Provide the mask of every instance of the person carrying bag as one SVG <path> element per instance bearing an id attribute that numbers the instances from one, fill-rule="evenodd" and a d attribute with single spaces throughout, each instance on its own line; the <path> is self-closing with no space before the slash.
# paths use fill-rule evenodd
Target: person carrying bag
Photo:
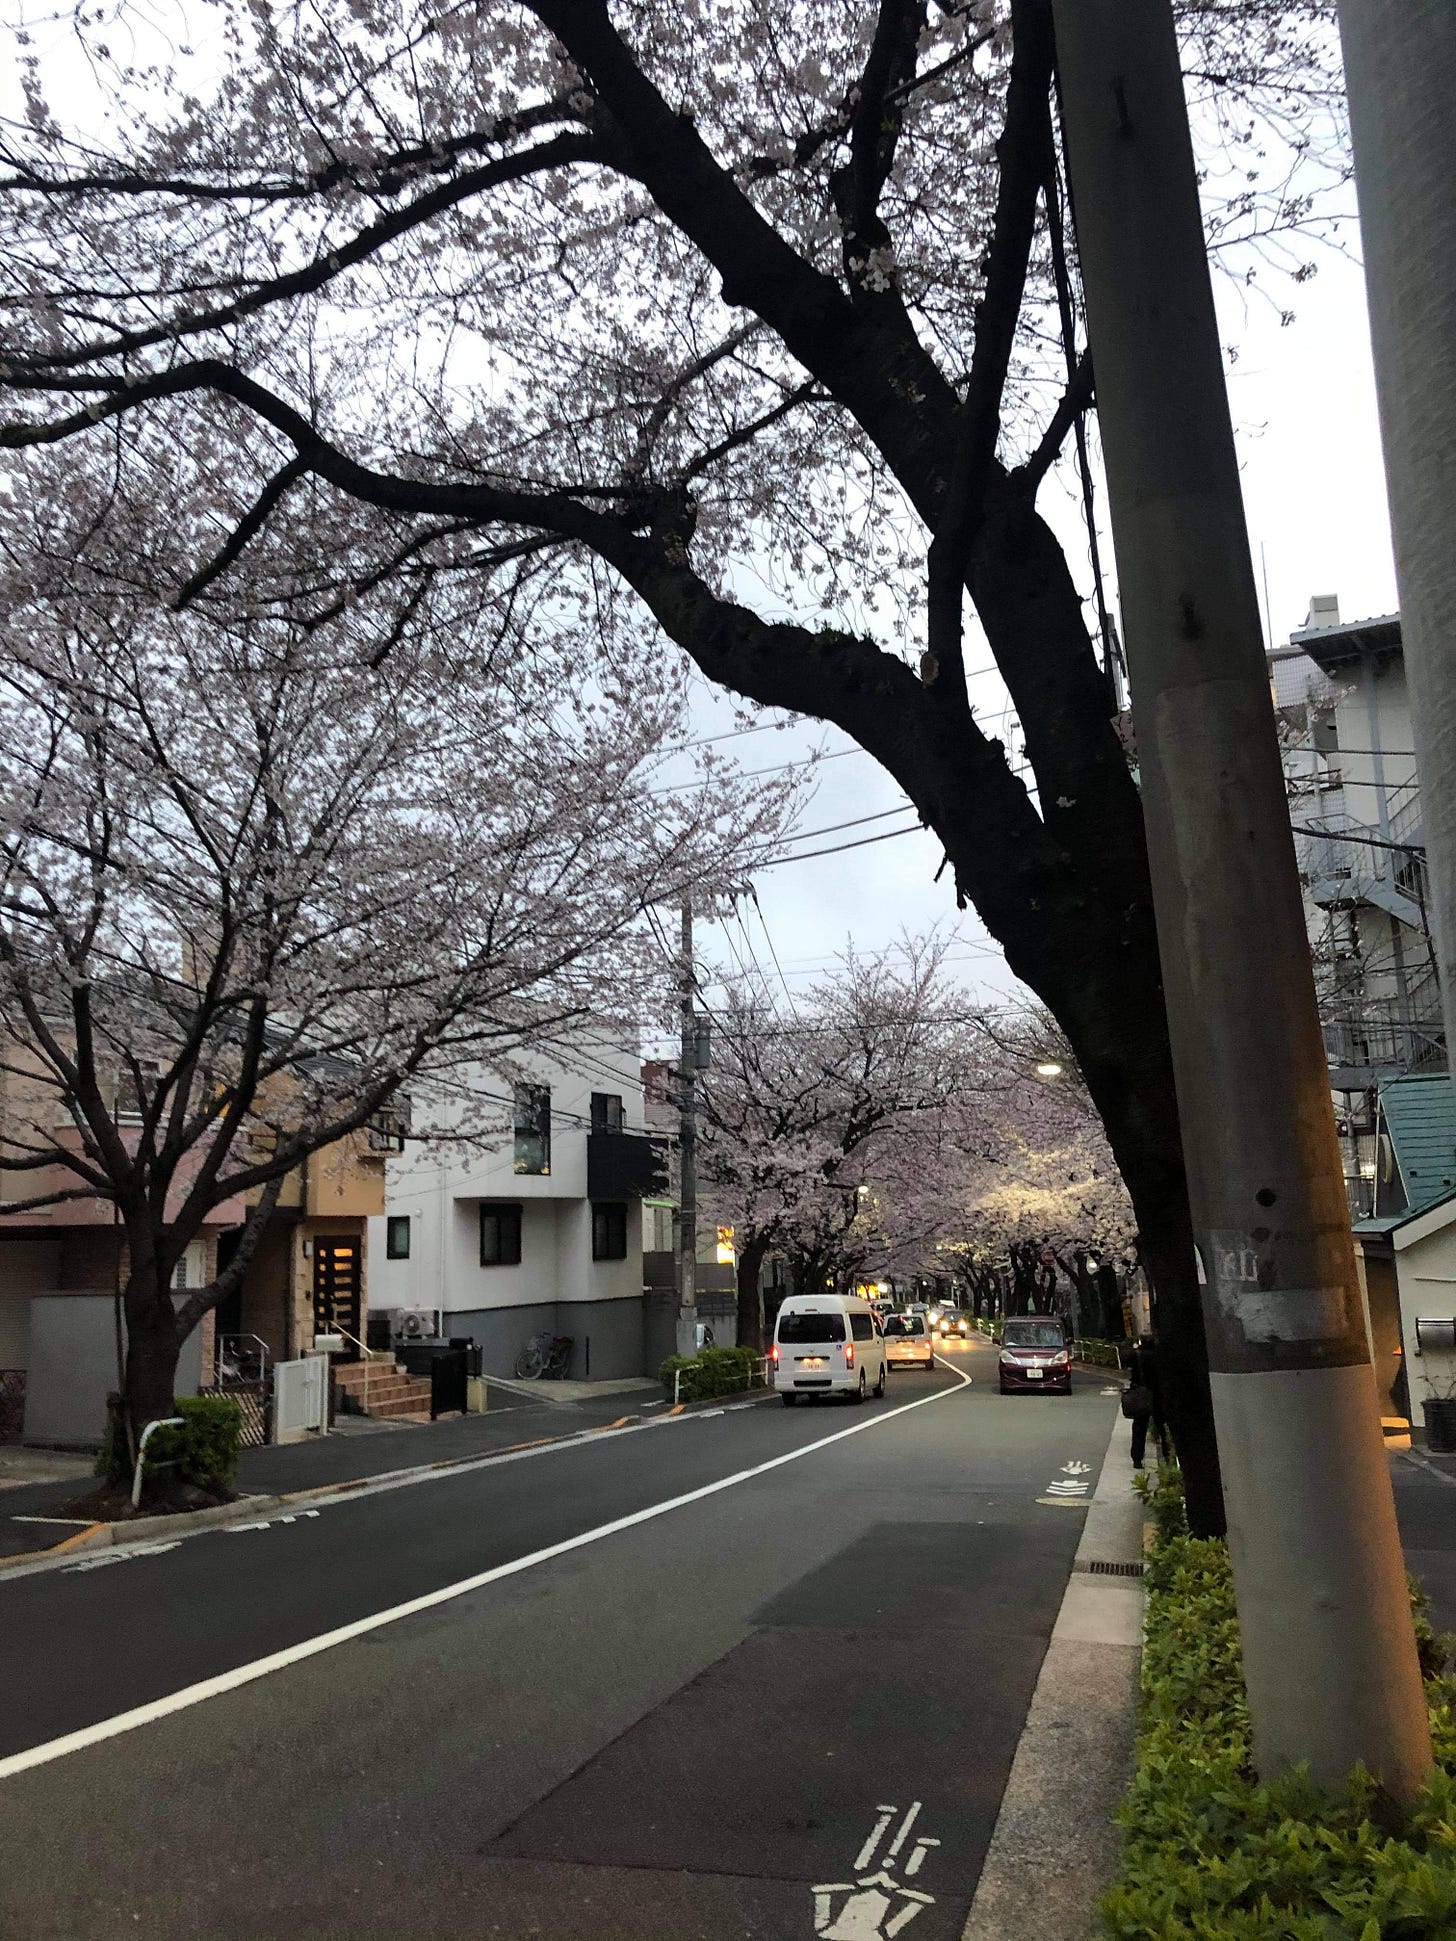
<path id="1" fill-rule="evenodd" d="M 1131 1456 L 1134 1469 L 1143 1469 L 1149 1423 L 1153 1422 L 1160 1456 L 1165 1455 L 1165 1434 L 1155 1341 L 1151 1335 L 1141 1336 L 1129 1362 L 1130 1381 L 1121 1398 L 1122 1415 L 1132 1423 Z"/>

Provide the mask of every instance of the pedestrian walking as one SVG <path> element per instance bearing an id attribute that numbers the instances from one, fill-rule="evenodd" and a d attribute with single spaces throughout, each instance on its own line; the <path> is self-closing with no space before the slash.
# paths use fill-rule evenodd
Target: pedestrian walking
<path id="1" fill-rule="evenodd" d="M 1149 1422 L 1153 1424 L 1160 1457 L 1165 1455 L 1165 1433 L 1156 1343 L 1151 1333 L 1140 1336 L 1129 1360 L 1130 1383 L 1123 1397 L 1123 1412 L 1132 1421 L 1131 1452 L 1133 1467 L 1143 1469 Z"/>

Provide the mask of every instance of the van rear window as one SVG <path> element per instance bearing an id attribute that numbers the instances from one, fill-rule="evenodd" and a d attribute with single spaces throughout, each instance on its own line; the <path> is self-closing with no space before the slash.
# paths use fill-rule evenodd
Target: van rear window
<path id="1" fill-rule="evenodd" d="M 795 1311 L 781 1314 L 778 1323 L 778 1339 L 780 1343 L 794 1344 L 840 1342 L 845 1339 L 845 1325 L 843 1313 L 838 1312 Z"/>

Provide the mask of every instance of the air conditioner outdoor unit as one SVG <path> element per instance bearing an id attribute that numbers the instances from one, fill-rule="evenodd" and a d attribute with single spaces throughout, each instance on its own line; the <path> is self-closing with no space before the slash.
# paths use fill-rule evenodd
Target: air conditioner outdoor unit
<path id="1" fill-rule="evenodd" d="M 433 1337 L 438 1333 L 438 1318 L 435 1311 L 422 1309 L 397 1309 L 393 1315 L 393 1332 L 396 1337 L 408 1340 L 417 1340 Z"/>

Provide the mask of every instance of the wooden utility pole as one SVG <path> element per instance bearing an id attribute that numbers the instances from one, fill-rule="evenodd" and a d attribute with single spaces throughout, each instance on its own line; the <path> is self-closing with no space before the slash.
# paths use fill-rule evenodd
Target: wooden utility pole
<path id="1" fill-rule="evenodd" d="M 1067 155 L 1109 489 L 1159 941 L 1199 1265 L 1255 1755 L 1265 1777 L 1304 1759 L 1318 1781 L 1336 1781 L 1361 1761 L 1398 1800 L 1411 1799 L 1430 1771 L 1431 1743 L 1351 1239 L 1230 419 L 1170 0 L 1052 0 Z"/>

